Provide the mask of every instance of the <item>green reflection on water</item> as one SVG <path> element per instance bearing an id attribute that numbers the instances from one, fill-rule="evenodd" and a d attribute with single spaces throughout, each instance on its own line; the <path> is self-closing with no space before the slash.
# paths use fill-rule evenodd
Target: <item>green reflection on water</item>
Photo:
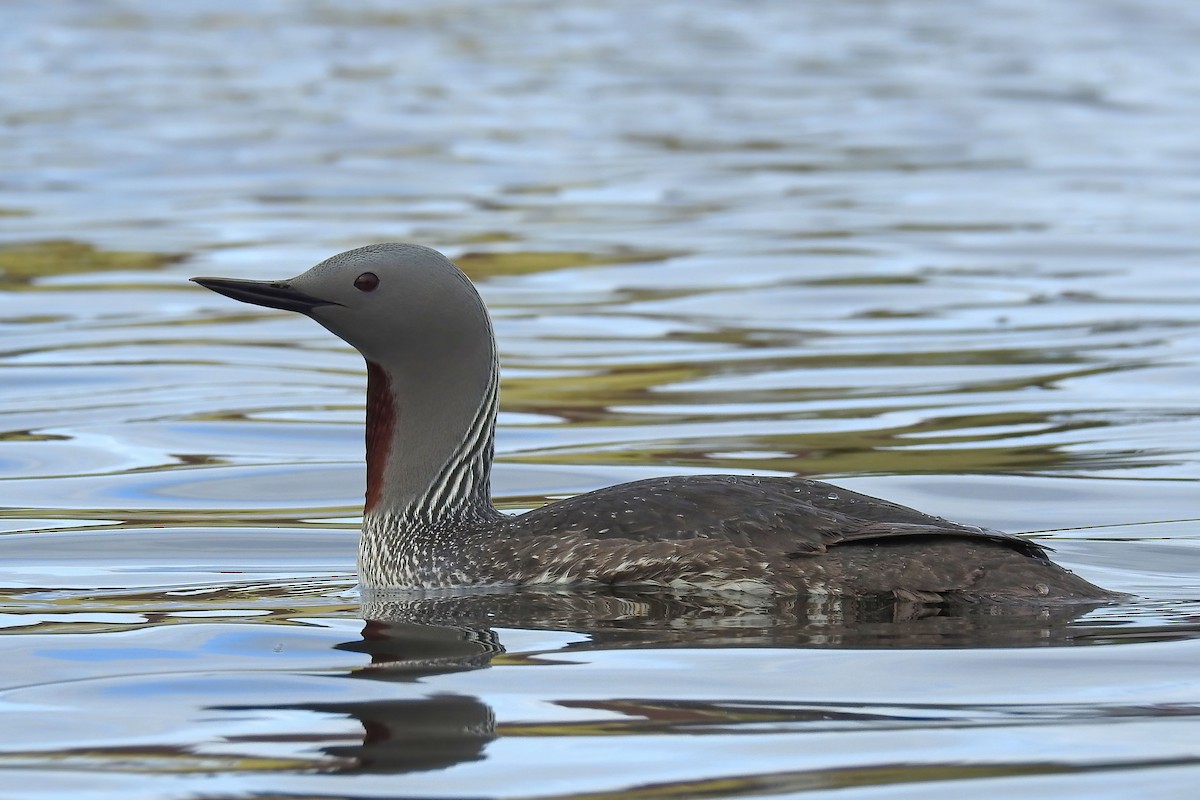
<path id="1" fill-rule="evenodd" d="M 48 276 L 109 271 L 132 271 L 156 269 L 183 260 L 183 255 L 132 251 L 103 251 L 87 243 L 70 240 L 50 240 L 0 246 L 0 288 L 11 290 Z"/>
<path id="2" fill-rule="evenodd" d="M 495 276 L 510 275 L 522 275 L 563 269 L 625 263 L 663 260 L 671 255 L 667 253 L 619 252 L 609 255 L 585 252 L 541 251 L 517 251 L 513 252 L 469 252 L 456 256 L 454 261 L 472 280 L 480 280 Z"/>

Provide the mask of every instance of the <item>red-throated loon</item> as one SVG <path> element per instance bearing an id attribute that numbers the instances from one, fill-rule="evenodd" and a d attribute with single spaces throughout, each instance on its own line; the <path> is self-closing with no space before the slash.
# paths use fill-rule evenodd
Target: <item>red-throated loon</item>
<path id="1" fill-rule="evenodd" d="M 646 585 L 670 588 L 813 594 L 890 594 L 896 598 L 935 601 L 950 599 L 1046 602 L 1106 600 L 1117 597 L 1051 562 L 1040 545 L 1011 534 L 962 525 L 825 483 L 795 478 L 709 475 L 657 478 L 618 485 L 552 503 L 521 515 L 505 515 L 492 506 L 490 484 L 499 377 L 494 335 L 486 308 L 472 283 L 452 262 L 432 248 L 388 242 L 338 254 L 294 278 L 278 282 L 196 277 L 196 283 L 236 300 L 306 314 L 359 350 L 367 363 L 366 501 L 358 564 L 361 582 L 368 587 L 422 588 L 501 585 Z"/>

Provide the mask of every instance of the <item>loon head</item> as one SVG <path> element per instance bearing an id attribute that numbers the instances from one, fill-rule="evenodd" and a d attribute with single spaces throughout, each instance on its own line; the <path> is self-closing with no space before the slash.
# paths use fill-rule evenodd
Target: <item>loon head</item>
<path id="1" fill-rule="evenodd" d="M 473 283 L 447 257 L 432 249 L 414 244 L 388 243 L 357 248 L 331 257 L 292 279 L 252 280 L 211 277 L 192 278 L 197 284 L 241 302 L 306 314 L 359 351 L 368 364 L 367 464 L 367 514 L 410 515 L 419 511 L 430 519 L 476 507 L 490 509 L 489 485 L 498 377 L 494 339 L 489 315 Z"/>

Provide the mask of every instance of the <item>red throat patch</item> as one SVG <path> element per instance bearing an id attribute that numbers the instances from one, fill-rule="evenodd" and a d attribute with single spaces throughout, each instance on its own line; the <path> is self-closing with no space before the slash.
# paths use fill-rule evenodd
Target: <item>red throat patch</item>
<path id="1" fill-rule="evenodd" d="M 370 512 L 382 498 L 384 476 L 389 450 L 392 444 L 397 412 L 388 374 L 377 364 L 367 361 L 368 384 L 367 389 L 365 441 L 366 445 L 367 483 L 365 502 L 365 512 Z"/>

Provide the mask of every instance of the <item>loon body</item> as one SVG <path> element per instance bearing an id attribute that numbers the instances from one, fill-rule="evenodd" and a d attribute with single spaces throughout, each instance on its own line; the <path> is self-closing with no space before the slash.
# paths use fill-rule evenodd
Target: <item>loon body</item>
<path id="1" fill-rule="evenodd" d="M 371 588 L 546 585 L 645 585 L 671 588 L 797 594 L 890 594 L 899 599 L 925 601 L 1093 602 L 1117 597 L 1051 562 L 1042 546 L 1012 534 L 963 525 L 825 483 L 805 479 L 716 475 L 658 478 L 617 485 L 550 504 L 520 515 L 503 515 L 491 503 L 490 482 L 499 379 L 494 335 L 486 308 L 471 281 L 441 253 L 418 245 L 392 243 L 368 246 L 334 256 L 293 279 L 278 282 L 196 277 L 196 283 L 236 300 L 306 314 L 360 351 L 367 363 L 366 497 L 358 563 L 361 582 Z"/>

